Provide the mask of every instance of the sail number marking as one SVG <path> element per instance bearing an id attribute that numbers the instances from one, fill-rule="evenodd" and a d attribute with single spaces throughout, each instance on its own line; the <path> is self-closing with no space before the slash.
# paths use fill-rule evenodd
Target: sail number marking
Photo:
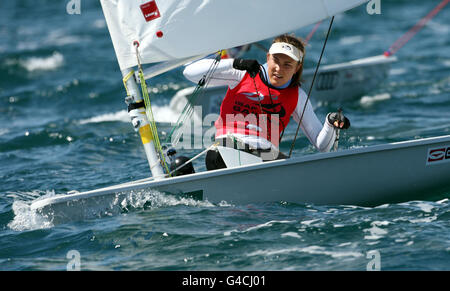
<path id="1" fill-rule="evenodd" d="M 443 147 L 428 149 L 427 160 L 426 165 L 442 163 L 446 162 L 450 162 L 450 146 L 445 146 Z"/>

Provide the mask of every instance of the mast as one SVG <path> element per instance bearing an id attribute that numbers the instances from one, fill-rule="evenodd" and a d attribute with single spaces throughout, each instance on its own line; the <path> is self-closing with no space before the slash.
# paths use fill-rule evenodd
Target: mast
<path id="1" fill-rule="evenodd" d="M 124 84 L 127 94 L 125 101 L 128 105 L 128 113 L 131 119 L 132 124 L 136 132 L 139 132 L 141 139 L 149 165 L 152 175 L 156 179 L 162 179 L 165 175 L 156 150 L 153 136 L 150 129 L 150 125 L 146 115 L 144 101 L 143 99 L 135 78 L 133 69 L 129 68 L 121 71 L 124 78 Z"/>

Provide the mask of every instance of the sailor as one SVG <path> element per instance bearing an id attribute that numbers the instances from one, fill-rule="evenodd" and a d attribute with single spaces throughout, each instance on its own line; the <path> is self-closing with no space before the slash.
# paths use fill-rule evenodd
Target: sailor
<path id="1" fill-rule="evenodd" d="M 315 114 L 306 94 L 302 88 L 300 82 L 302 74 L 305 52 L 305 48 L 302 40 L 292 35 L 285 34 L 275 38 L 267 54 L 267 63 L 261 66 L 257 60 L 236 58 L 221 60 L 209 81 L 209 85 L 218 86 L 228 85 L 228 89 L 221 105 L 219 118 L 215 122 L 216 131 L 215 140 L 220 142 L 224 146 L 232 147 L 241 150 L 260 156 L 264 161 L 285 158 L 278 148 L 284 131 L 292 116 L 297 123 L 301 122 L 300 127 L 311 143 L 321 152 L 328 152 L 332 147 L 336 138 L 336 129 L 347 129 L 350 125 L 349 119 L 337 112 L 327 114 L 323 125 Z M 209 59 L 204 59 L 187 66 L 184 71 L 184 76 L 194 82 L 198 82 L 210 68 L 213 60 Z M 227 167 L 217 150 L 209 150 L 206 157 L 206 168 L 210 170 Z"/>

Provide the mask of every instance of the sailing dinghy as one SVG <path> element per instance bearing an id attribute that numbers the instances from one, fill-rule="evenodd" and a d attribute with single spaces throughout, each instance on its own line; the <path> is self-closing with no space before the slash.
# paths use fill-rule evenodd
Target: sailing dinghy
<path id="1" fill-rule="evenodd" d="M 375 205 L 393 201 L 408 201 L 419 197 L 411 195 L 425 192 L 431 189 L 449 186 L 450 178 L 450 136 L 445 136 L 317 154 L 267 162 L 262 162 L 246 156 L 243 152 L 222 148 L 223 154 L 232 157 L 226 161 L 228 168 L 173 177 L 170 176 L 155 126 L 145 78 L 154 76 L 197 58 L 222 49 L 260 41 L 322 20 L 362 4 L 368 0 L 282 0 L 278 1 L 264 0 L 243 1 L 239 0 L 222 1 L 176 0 L 101 0 L 104 13 L 122 74 L 127 94 L 126 99 L 133 126 L 140 135 L 152 174 L 151 178 L 81 193 L 73 192 L 35 200 L 31 205 L 31 209 L 51 218 L 54 223 L 100 216 L 124 206 L 133 196 L 154 191 L 177 195 L 183 195 L 216 203 L 224 200 L 232 204 L 278 201 L 297 203 Z M 141 64 L 161 62 L 152 68 L 154 73 L 144 76 Z M 283 11 L 277 21 L 267 22 L 259 20 L 274 18 L 274 11 Z M 223 15 L 230 17 L 233 21 L 222 24 Z M 331 175 L 327 174 L 332 168 L 340 169 Z M 280 6 L 290 8 L 280 10 Z"/>

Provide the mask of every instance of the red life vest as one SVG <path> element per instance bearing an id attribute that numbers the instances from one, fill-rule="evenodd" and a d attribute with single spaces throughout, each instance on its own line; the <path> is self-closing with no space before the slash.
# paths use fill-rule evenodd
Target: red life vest
<path id="1" fill-rule="evenodd" d="M 231 133 L 260 136 L 272 142 L 275 146 L 279 146 L 280 135 L 290 121 L 290 117 L 296 108 L 298 100 L 298 86 L 290 87 L 283 89 L 278 89 L 270 88 L 263 82 L 258 74 L 253 80 L 247 72 L 244 77 L 236 87 L 228 90 L 225 97 L 222 102 L 220 110 L 220 115 L 215 124 L 217 137 Z"/>

